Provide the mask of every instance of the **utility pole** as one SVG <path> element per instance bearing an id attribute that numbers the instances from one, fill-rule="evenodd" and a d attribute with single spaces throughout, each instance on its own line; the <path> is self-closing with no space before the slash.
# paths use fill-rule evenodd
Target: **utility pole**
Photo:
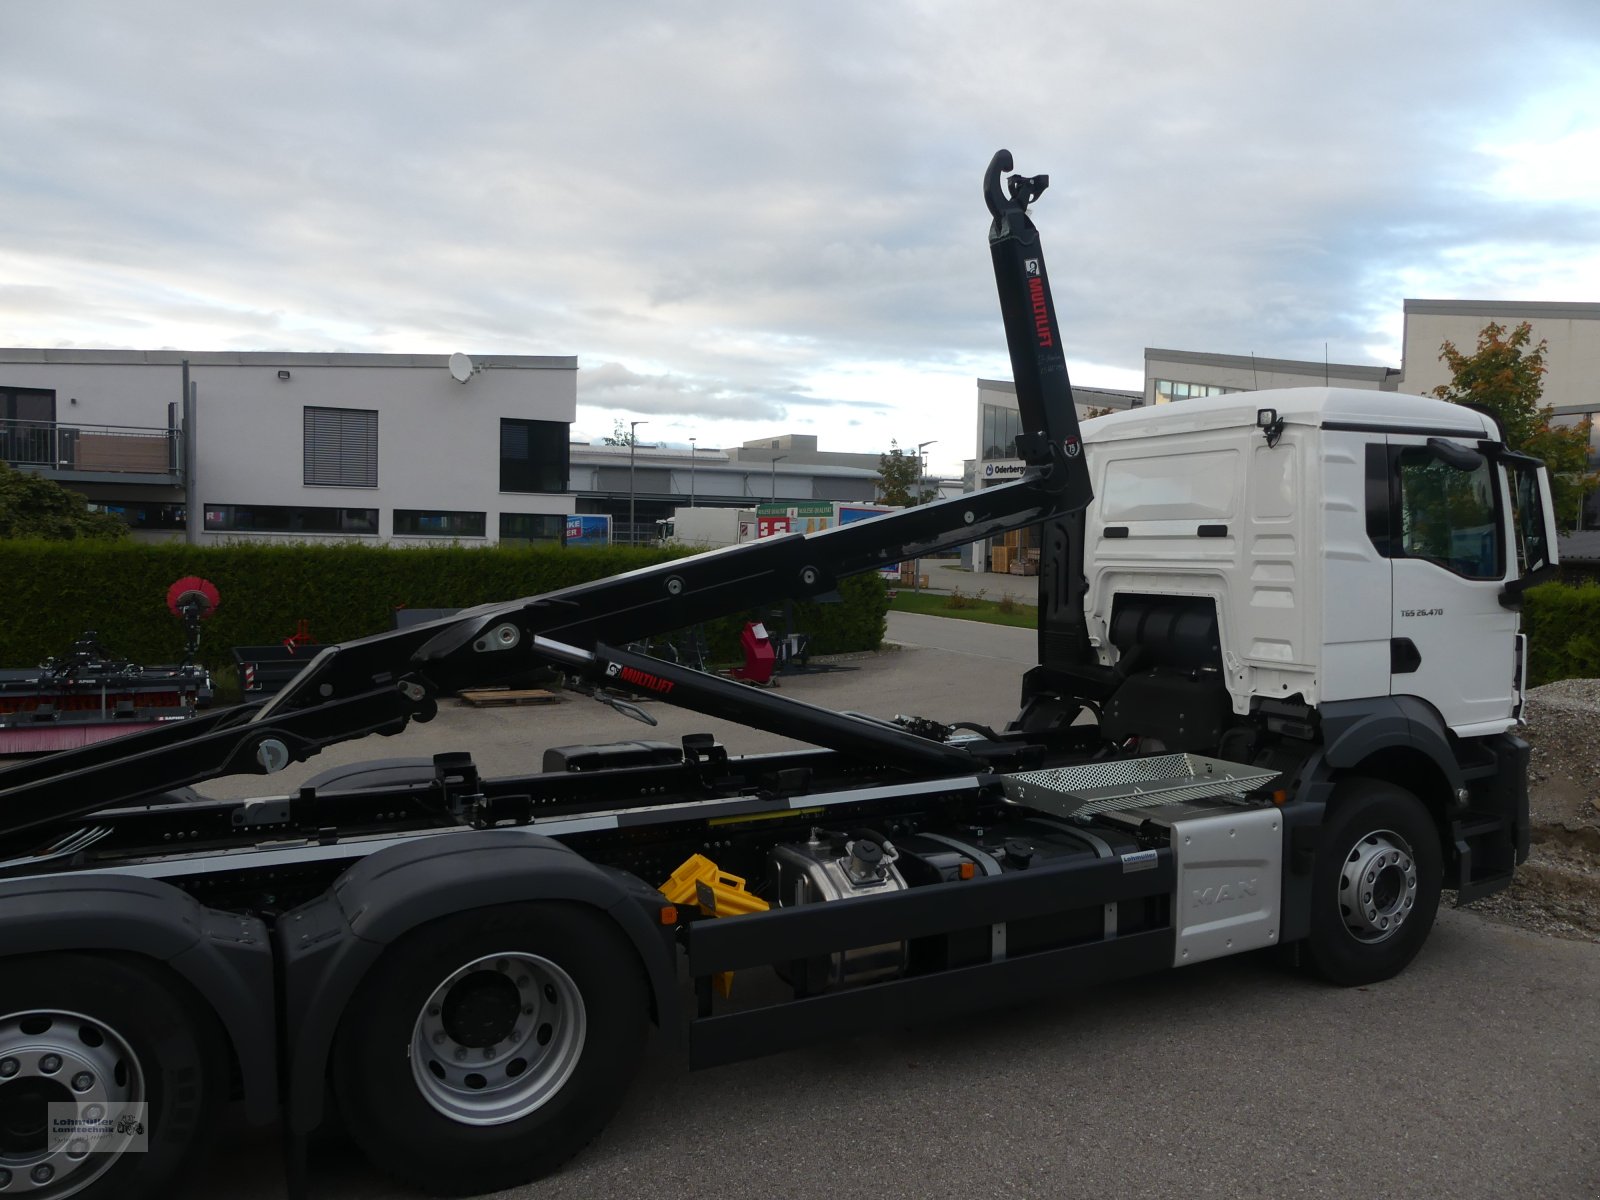
<path id="1" fill-rule="evenodd" d="M 695 507 L 695 471 L 696 439 L 692 437 L 689 439 L 691 452 L 691 483 L 690 508 Z"/>
<path id="2" fill-rule="evenodd" d="M 635 517 L 635 464 L 636 430 L 639 425 L 649 422 L 645 420 L 630 421 L 629 446 L 630 452 L 629 545 L 637 544 L 637 537 Z"/>

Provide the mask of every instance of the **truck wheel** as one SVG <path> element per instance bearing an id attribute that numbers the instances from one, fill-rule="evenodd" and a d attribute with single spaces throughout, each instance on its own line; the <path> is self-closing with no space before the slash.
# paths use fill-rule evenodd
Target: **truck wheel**
<path id="1" fill-rule="evenodd" d="M 129 1199 L 170 1195 L 173 1177 L 188 1168 L 226 1094 L 227 1052 L 216 1025 L 162 968 L 122 957 L 54 954 L 7 961 L 0 971 L 0 1195 L 50 1200 L 71 1196 L 83 1200 Z M 96 1144 L 91 1137 L 51 1138 L 50 1120 L 63 1104 L 75 1104 L 78 1119 L 112 1122 L 111 1132 Z"/>
<path id="2" fill-rule="evenodd" d="M 359 987 L 342 1019 L 334 1047 L 334 1084 L 349 1132 L 375 1165 L 413 1186 L 441 1195 L 474 1194 L 512 1187 L 548 1173 L 588 1143 L 615 1110 L 643 1052 L 648 1014 L 647 982 L 632 946 L 610 918 L 583 905 L 523 902 L 463 912 L 425 924 L 393 943 Z"/>
<path id="3" fill-rule="evenodd" d="M 1437 827 L 1423 804 L 1411 793 L 1380 780 L 1360 778 L 1343 781 L 1335 791 L 1314 868 L 1308 955 L 1314 968 L 1329 981 L 1342 986 L 1366 984 L 1394 977 L 1416 956 L 1434 924 L 1441 889 L 1442 861 Z"/>

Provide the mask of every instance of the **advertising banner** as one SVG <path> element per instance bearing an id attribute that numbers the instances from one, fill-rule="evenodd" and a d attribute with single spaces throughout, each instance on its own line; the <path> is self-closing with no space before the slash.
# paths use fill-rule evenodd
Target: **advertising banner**
<path id="1" fill-rule="evenodd" d="M 566 546 L 604 546 L 610 543 L 610 516 L 602 514 L 575 514 L 567 516 L 565 542 Z"/>

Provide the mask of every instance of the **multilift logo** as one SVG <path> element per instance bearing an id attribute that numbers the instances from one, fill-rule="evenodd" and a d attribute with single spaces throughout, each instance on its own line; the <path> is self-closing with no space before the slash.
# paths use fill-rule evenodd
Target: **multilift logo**
<path id="1" fill-rule="evenodd" d="M 1038 341 L 1041 347 L 1054 347 L 1053 333 L 1050 326 L 1048 310 L 1042 279 L 1036 276 L 1028 279 L 1028 287 Z"/>
<path id="2" fill-rule="evenodd" d="M 663 679 L 658 676 L 625 666 L 620 672 L 620 679 L 630 684 L 663 694 L 671 692 L 675 686 L 673 682 Z"/>

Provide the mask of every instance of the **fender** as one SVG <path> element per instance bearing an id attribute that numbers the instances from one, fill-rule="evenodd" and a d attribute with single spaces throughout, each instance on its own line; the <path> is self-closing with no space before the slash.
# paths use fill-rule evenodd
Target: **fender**
<path id="1" fill-rule="evenodd" d="M 528 901 L 549 900 L 585 903 L 606 912 L 629 937 L 649 980 L 658 1026 L 679 1028 L 675 947 L 653 914 L 666 903 L 660 894 L 626 873 L 596 866 L 559 842 L 527 831 L 506 829 L 422 839 L 373 854 L 350 868 L 325 895 L 283 916 L 275 931 L 284 974 L 286 1061 L 285 1118 L 292 1134 L 306 1134 L 321 1122 L 327 1064 L 338 1024 L 360 982 L 388 945 L 425 922 L 472 909 Z"/>
<path id="2" fill-rule="evenodd" d="M 1416 697 L 1403 695 L 1348 701 L 1327 702 L 1319 707 L 1325 749 L 1322 758 L 1327 767 L 1338 769 L 1352 768 L 1377 750 L 1403 748 L 1421 752 L 1439 768 L 1453 794 L 1463 787 L 1463 775 L 1449 740 L 1447 728 L 1434 708 Z"/>
<path id="3" fill-rule="evenodd" d="M 107 952 L 135 955 L 162 963 L 184 980 L 217 1019 L 239 1065 L 247 1120 L 262 1125 L 277 1118 L 276 1021 L 271 940 L 260 919 L 208 909 L 182 890 L 160 881 L 107 873 L 90 876 L 41 876 L 0 882 L 0 958 L 64 951 Z"/>

